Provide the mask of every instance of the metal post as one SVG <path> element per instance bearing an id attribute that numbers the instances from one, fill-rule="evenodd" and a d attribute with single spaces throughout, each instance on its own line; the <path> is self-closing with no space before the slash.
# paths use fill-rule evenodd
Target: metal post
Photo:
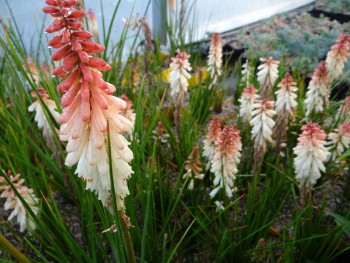
<path id="1" fill-rule="evenodd" d="M 167 23 L 167 0 L 152 0 L 152 26 L 153 32 L 152 32 L 154 40 L 160 41 L 161 45 L 166 45 L 167 43 L 166 25 Z"/>

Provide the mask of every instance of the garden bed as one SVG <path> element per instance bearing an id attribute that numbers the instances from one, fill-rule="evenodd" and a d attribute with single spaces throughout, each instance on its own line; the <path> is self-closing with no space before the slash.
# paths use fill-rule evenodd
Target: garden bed
<path id="1" fill-rule="evenodd" d="M 244 56 L 249 57 L 256 60 L 261 57 L 267 57 L 271 56 L 276 59 L 283 60 L 292 67 L 297 67 L 304 73 L 312 73 L 319 61 L 325 58 L 329 48 L 341 33 L 350 30 L 350 23 L 341 24 L 336 21 L 331 21 L 327 18 L 318 19 L 305 12 L 300 14 L 282 15 L 275 16 L 251 28 L 247 29 L 243 28 L 236 33 L 231 38 L 227 36 L 226 42 L 232 46 L 235 50 L 245 49 Z"/>
<path id="2" fill-rule="evenodd" d="M 332 14 L 339 14 L 342 16 L 350 16 L 350 8 L 349 1 L 347 0 L 317 0 L 315 4 L 315 9 L 318 10 Z"/>
<path id="3" fill-rule="evenodd" d="M 342 24 L 350 22 L 350 15 L 346 14 L 329 12 L 322 9 L 314 9 L 310 11 L 309 12 L 313 17 L 318 18 L 326 17 L 332 20 L 338 21 L 341 25 Z"/>
<path id="4" fill-rule="evenodd" d="M 346 105 L 332 100 L 319 111 L 312 109 L 310 116 L 305 101 L 328 100 L 325 95 L 307 93 L 308 79 L 321 59 L 325 59 L 328 51 L 342 32 L 350 28 L 350 24 L 316 18 L 305 12 L 277 16 L 241 30 L 234 35 L 225 35 L 221 44 L 217 33 L 209 59 L 191 51 L 173 40 L 169 58 L 150 49 L 122 63 L 103 51 L 109 50 L 92 42 L 89 33 L 78 31 L 54 37 L 60 51 L 54 50 L 54 58 L 62 56 L 64 67 L 53 72 L 58 77 L 48 78 L 43 74 L 38 61 L 29 68 L 19 41 L 21 36 L 4 24 L 8 38 L 0 38 L 0 44 L 6 55 L 0 66 L 1 79 L 4 85 L 0 85 L 0 131 L 5 135 L 0 138 L 1 167 L 20 173 L 24 181 L 17 182 L 0 169 L 2 197 L 14 189 L 33 191 L 38 201 L 29 208 L 35 227 L 24 233 L 16 222 L 7 222 L 10 212 L 0 207 L 1 233 L 24 254 L 33 260 L 51 262 L 269 262 L 341 262 L 340 255 L 346 259 L 349 246 L 348 225 L 336 218 L 349 218 L 349 158 L 329 134 L 339 127 L 340 120 L 348 115 L 339 108 Z M 59 126 L 53 107 L 60 106 L 55 113 L 62 112 L 61 121 L 74 111 L 72 129 L 62 126 L 60 135 L 55 128 Z M 79 17 L 83 14 L 60 6 L 60 21 L 72 22 L 66 15 Z M 249 58 L 253 71 L 245 81 L 241 81 L 242 63 Z M 254 89 L 242 91 L 246 84 L 255 85 L 262 100 L 258 100 Z M 11 251 L 1 251 L 0 257 L 13 261 Z M 86 57 L 82 51 L 101 53 L 100 57 Z M 281 61 L 267 60 L 258 62 L 258 58 L 271 56 Z M 284 97 L 274 92 L 277 87 L 290 95 Z M 146 38 L 151 36 L 147 25 L 143 24 Z M 278 110 L 277 104 L 284 100 L 286 107 Z M 72 130 L 67 143 L 61 140 Z M 349 49 L 350 36 L 343 46 Z M 221 53 L 226 63 L 221 69 Z M 206 69 L 209 60 L 214 70 Z M 344 80 L 336 75 L 334 83 Z M 28 93 L 29 89 L 34 90 L 32 98 Z M 27 111 L 36 105 L 36 112 Z M 98 147 L 87 145 L 96 141 Z M 102 77 L 111 84 L 104 85 Z M 49 57 L 45 63 L 53 63 Z M 13 197 L 21 194 L 16 190 Z M 74 83 L 68 86 L 67 79 Z"/>

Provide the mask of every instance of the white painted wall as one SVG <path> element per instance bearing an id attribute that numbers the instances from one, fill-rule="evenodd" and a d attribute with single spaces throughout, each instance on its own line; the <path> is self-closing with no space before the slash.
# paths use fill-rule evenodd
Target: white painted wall
<path id="1" fill-rule="evenodd" d="M 195 25 L 192 33 L 193 35 L 192 40 L 197 41 L 206 38 L 206 33 L 218 32 L 220 33 L 234 29 L 272 16 L 272 15 L 284 12 L 315 2 L 315 0 L 186 0 L 188 8 L 193 7 L 195 20 Z M 177 0 L 177 13 L 179 13 L 180 5 L 181 0 Z"/>
<path id="2" fill-rule="evenodd" d="M 223 32 L 269 17 L 274 14 L 287 11 L 310 3 L 316 0 L 185 0 L 188 7 L 192 7 L 194 20 L 190 20 L 193 27 L 190 33 L 194 36 L 190 38 L 195 41 L 206 38 L 206 32 Z M 41 10 L 45 5 L 44 0 L 6 0 L 0 0 L 0 19 L 6 21 L 9 19 L 16 21 L 26 47 L 27 53 L 33 52 L 37 49 L 39 40 L 38 32 L 44 23 L 46 27 L 49 23 L 49 18 L 44 19 L 44 15 Z M 110 45 L 117 43 L 124 25 L 121 19 L 129 17 L 131 13 L 139 13 L 140 18 L 144 13 L 148 4 L 148 0 L 122 0 L 115 20 L 113 25 L 111 41 Z M 99 21 L 100 34 L 102 35 L 102 14 L 101 3 L 106 20 L 104 24 L 109 25 L 117 0 L 85 0 L 86 9 L 93 9 Z M 154 34 L 160 36 L 164 30 L 163 12 L 158 8 L 160 5 L 165 6 L 168 0 L 151 0 L 153 4 L 149 9 L 147 14 L 148 20 L 153 27 Z M 130 32 L 130 41 L 126 43 L 125 52 L 131 51 L 127 46 L 130 46 L 133 32 Z M 181 0 L 176 0 L 178 13 Z M 46 44 L 46 37 L 44 34 L 43 39 L 44 46 Z M 0 35 L 4 34 L 0 29 Z M 128 54 L 124 53 L 124 58 Z M 11 15 L 10 8 L 13 12 Z"/>
<path id="3" fill-rule="evenodd" d="M 39 36 L 38 32 L 44 23 L 45 27 L 51 23 L 48 14 L 45 19 L 45 15 L 42 11 L 42 8 L 46 5 L 44 0 L 6 0 L 0 0 L 0 19 L 7 21 L 8 19 L 15 20 L 18 25 L 19 30 L 22 34 L 22 38 L 28 54 L 36 51 L 39 40 Z M 110 46 L 117 43 L 119 39 L 124 26 L 122 18 L 128 18 L 131 13 L 140 13 L 139 17 L 143 16 L 148 4 L 148 0 L 122 0 L 119 7 L 116 17 L 114 21 L 111 33 L 111 41 Z M 102 15 L 101 2 L 105 19 L 105 25 L 109 25 L 118 0 L 85 0 L 85 7 L 87 11 L 90 7 L 93 10 L 98 20 L 100 32 L 100 36 L 102 36 Z M 152 8 L 149 9 L 148 16 L 148 20 L 151 21 Z M 45 46 L 47 45 L 46 37 L 44 34 L 42 39 Z M 0 27 L 0 35 L 4 36 L 2 30 Z M 126 45 L 126 46 L 131 45 L 131 39 Z M 130 39 L 133 32 L 129 32 Z M 123 57 L 126 57 L 126 52 Z M 128 48 L 124 50 L 127 52 Z"/>

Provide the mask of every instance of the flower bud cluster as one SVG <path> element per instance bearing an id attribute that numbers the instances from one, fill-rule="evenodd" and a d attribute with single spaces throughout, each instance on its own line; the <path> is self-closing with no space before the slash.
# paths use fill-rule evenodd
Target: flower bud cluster
<path id="1" fill-rule="evenodd" d="M 305 187 L 310 190 L 315 185 L 317 180 L 321 177 L 321 171 L 325 172 L 325 167 L 323 163 L 326 161 L 329 155 L 329 151 L 325 148 L 327 134 L 321 129 L 320 125 L 310 122 L 301 128 L 302 132 L 299 136 L 297 146 L 293 150 L 296 156 L 294 159 L 294 163 L 296 175 L 296 178 L 299 183 L 300 188 Z"/>
<path id="2" fill-rule="evenodd" d="M 32 97 L 38 99 L 35 101 L 28 107 L 28 111 L 31 112 L 35 111 L 36 112 L 35 116 L 35 120 L 37 123 L 39 128 L 44 130 L 43 131 L 43 135 L 46 141 L 51 140 L 52 136 L 52 134 L 50 126 L 42 105 L 40 100 L 37 95 L 41 96 L 42 101 L 47 107 L 52 116 L 57 123 L 58 123 L 60 116 L 60 115 L 57 111 L 57 107 L 55 102 L 54 101 L 49 99 L 49 96 L 44 88 L 38 88 L 37 92 L 39 93 L 37 94 L 35 91 L 31 92 Z"/>
<path id="3" fill-rule="evenodd" d="M 219 33 L 213 33 L 210 47 L 209 52 L 207 66 L 208 64 L 208 72 L 210 73 L 212 81 L 211 86 L 216 84 L 218 80 L 218 79 L 222 73 L 222 46 L 221 42 L 220 35 Z"/>
<path id="4" fill-rule="evenodd" d="M 227 197 L 231 198 L 233 196 L 232 193 L 237 190 L 234 186 L 234 183 L 238 169 L 237 167 L 240 162 L 241 153 L 242 147 L 240 132 L 234 125 L 228 125 L 223 128 L 218 139 L 216 144 L 215 151 L 212 161 L 211 172 L 213 172 L 215 176 L 213 183 L 215 188 L 210 192 L 210 197 L 213 198 L 218 192 L 222 188 L 224 188 Z"/>
<path id="5" fill-rule="evenodd" d="M 257 78 L 260 83 L 261 87 L 261 90 L 260 95 L 263 100 L 265 100 L 269 99 L 271 91 L 278 77 L 278 69 L 279 61 L 275 60 L 271 57 L 267 58 L 260 58 L 260 61 L 264 63 L 258 66 L 259 73 L 258 71 L 257 75 Z"/>
<path id="6" fill-rule="evenodd" d="M 215 118 L 210 121 L 208 132 L 207 132 L 205 140 L 203 141 L 204 145 L 204 147 L 203 156 L 207 158 L 208 162 L 205 170 L 209 170 L 211 165 L 211 162 L 213 158 L 215 153 L 215 149 L 217 145 L 218 140 L 221 133 L 222 128 L 222 124 L 221 121 L 217 118 Z"/>
<path id="7" fill-rule="evenodd" d="M 306 106 L 306 116 L 309 116 L 313 112 L 317 113 L 322 112 L 327 105 L 328 107 L 330 91 L 327 78 L 328 78 L 328 73 L 325 61 L 321 61 L 318 67 L 316 68 L 308 87 L 308 89 L 304 103 Z"/>
<path id="8" fill-rule="evenodd" d="M 2 176 L 0 176 L 0 191 L 2 191 L 0 198 L 6 198 L 6 201 L 4 205 L 4 210 L 14 209 L 8 218 L 9 222 L 10 221 L 17 216 L 17 222 L 20 226 L 20 232 L 24 232 L 28 227 L 31 231 L 35 229 L 35 225 L 29 213 L 26 209 L 21 200 L 16 194 L 12 187 L 9 185 L 7 180 Z M 38 199 L 33 192 L 33 189 L 27 187 L 23 185 L 24 179 L 19 180 L 20 174 L 13 176 L 9 170 L 7 174 L 8 179 L 16 189 L 18 193 L 23 199 L 27 204 L 35 215 L 39 213 L 38 203 Z"/>
<path id="9" fill-rule="evenodd" d="M 64 94 L 61 99 L 63 110 L 60 120 L 61 125 L 60 132 L 60 139 L 68 142 L 66 149 L 68 154 L 64 163 L 70 167 L 77 164 L 76 174 L 86 180 L 86 188 L 96 191 L 100 200 L 106 205 L 110 205 L 111 195 L 111 185 L 109 165 L 112 165 L 114 188 L 116 193 L 118 210 L 124 209 L 124 197 L 129 194 L 126 180 L 131 176 L 132 170 L 129 163 L 134 156 L 128 146 L 129 142 L 120 134 L 133 129 L 133 123 L 122 115 L 127 106 L 126 102 L 112 95 L 115 90 L 113 85 L 103 80 L 101 71 L 107 71 L 111 68 L 107 62 L 93 55 L 104 51 L 104 46 L 90 41 L 92 34 L 84 29 L 81 19 L 85 14 L 84 10 L 74 10 L 75 0 L 46 0 L 48 6 L 43 8 L 44 12 L 51 15 L 55 19 L 52 24 L 45 29 L 47 33 L 57 33 L 57 35 L 49 41 L 49 46 L 59 49 L 52 56 L 53 61 L 62 61 L 61 65 L 52 71 L 54 75 L 65 79 L 58 85 L 57 89 Z M 110 136 L 110 149 L 112 160 L 108 159 L 108 131 Z"/>
<path id="10" fill-rule="evenodd" d="M 188 176 L 190 179 L 190 183 L 189 181 L 188 188 L 189 190 L 193 190 L 194 186 L 194 179 L 196 179 L 203 180 L 204 176 L 205 175 L 201 173 L 203 169 L 201 167 L 202 164 L 200 160 L 199 148 L 198 147 L 194 147 L 188 159 L 185 163 L 185 167 L 186 173 L 181 177 L 185 180 Z"/>
<path id="11" fill-rule="evenodd" d="M 344 153 L 344 151 L 350 147 L 350 123 L 345 123 L 340 125 L 339 126 L 339 127 L 332 132 L 328 134 L 328 138 L 330 141 L 326 144 L 328 145 L 327 149 L 331 152 L 329 159 L 333 161 Z"/>
<path id="12" fill-rule="evenodd" d="M 344 67 L 344 63 L 348 60 L 347 59 L 350 55 L 349 51 L 350 45 L 350 35 L 348 34 L 342 34 L 344 35 L 340 35 L 335 45 L 332 46 L 330 51 L 327 54 L 326 62 L 326 66 L 328 71 L 328 78 L 329 82 L 331 82 L 335 79 L 341 75 Z"/>
<path id="13" fill-rule="evenodd" d="M 252 114 L 254 102 L 259 98 L 259 95 L 257 94 L 258 90 L 253 87 L 255 86 L 252 85 L 248 85 L 243 91 L 241 96 L 239 100 L 240 104 L 239 116 L 241 117 L 244 123 L 250 122 L 252 118 Z"/>

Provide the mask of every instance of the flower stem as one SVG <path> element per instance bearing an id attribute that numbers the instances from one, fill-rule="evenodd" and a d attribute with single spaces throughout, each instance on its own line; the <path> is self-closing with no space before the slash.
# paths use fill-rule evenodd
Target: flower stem
<path id="1" fill-rule="evenodd" d="M 124 242 L 128 260 L 129 263 L 136 263 L 136 259 L 132 242 L 129 231 L 129 229 L 125 220 L 124 212 L 122 211 L 118 211 L 119 220 L 120 224 L 120 227 Z"/>
<path id="2" fill-rule="evenodd" d="M 2 246 L 6 250 L 15 258 L 21 263 L 30 263 L 30 261 L 14 246 L 0 233 L 0 246 Z"/>

